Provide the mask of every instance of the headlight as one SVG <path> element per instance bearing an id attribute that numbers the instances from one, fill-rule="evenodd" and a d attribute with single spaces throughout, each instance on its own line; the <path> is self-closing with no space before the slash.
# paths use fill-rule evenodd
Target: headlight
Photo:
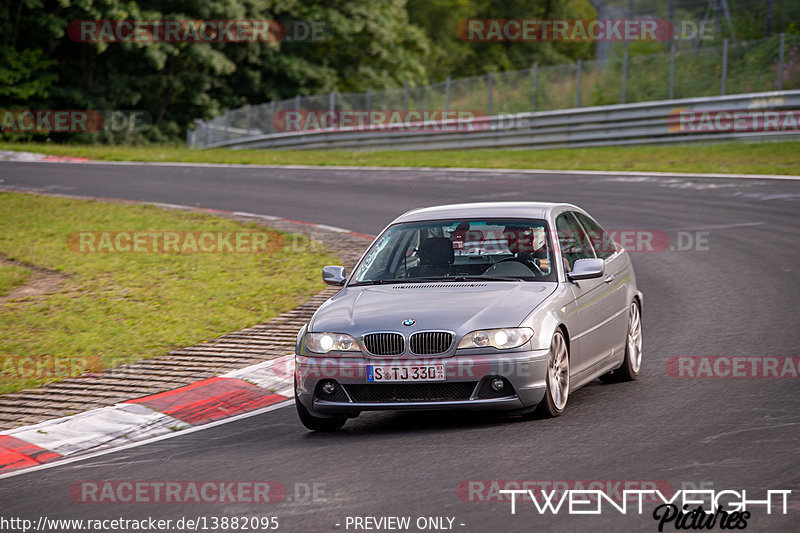
<path id="1" fill-rule="evenodd" d="M 464 336 L 458 346 L 458 349 L 467 348 L 478 348 L 490 346 L 499 349 L 507 349 L 519 347 L 527 342 L 534 334 L 532 328 L 505 328 L 473 331 Z"/>
<path id="2" fill-rule="evenodd" d="M 322 332 L 324 333 L 306 333 L 304 337 L 304 345 L 310 352 L 323 354 L 332 351 L 360 351 L 360 349 L 352 336 L 346 334 Z"/>

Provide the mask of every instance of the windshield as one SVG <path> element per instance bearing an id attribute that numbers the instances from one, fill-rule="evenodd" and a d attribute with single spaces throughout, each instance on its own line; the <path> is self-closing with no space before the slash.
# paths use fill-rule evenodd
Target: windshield
<path id="1" fill-rule="evenodd" d="M 487 281 L 555 281 L 554 268 L 550 247 L 547 240 L 547 226 L 546 221 L 531 219 L 451 219 L 447 220 L 395 224 L 387 229 L 374 243 L 352 276 L 353 284 L 403 283 L 434 280 L 451 281 L 466 281 L 476 278 Z"/>

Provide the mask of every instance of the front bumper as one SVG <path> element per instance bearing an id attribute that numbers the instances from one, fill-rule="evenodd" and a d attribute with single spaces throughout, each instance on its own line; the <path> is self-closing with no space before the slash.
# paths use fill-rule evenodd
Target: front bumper
<path id="1" fill-rule="evenodd" d="M 295 378 L 297 399 L 312 413 L 318 415 L 354 414 L 367 410 L 418 410 L 441 409 L 486 410 L 506 410 L 523 409 L 535 406 L 544 398 L 548 350 L 536 350 L 438 358 L 375 358 L 358 355 L 345 357 L 312 357 L 296 355 Z M 409 365 L 420 364 L 445 364 L 445 382 L 425 382 L 378 384 L 367 382 L 366 366 L 371 364 Z M 335 395 L 325 394 L 320 389 L 321 382 L 334 380 L 337 388 Z M 502 378 L 506 385 L 502 391 L 490 391 L 487 384 L 493 378 Z"/>

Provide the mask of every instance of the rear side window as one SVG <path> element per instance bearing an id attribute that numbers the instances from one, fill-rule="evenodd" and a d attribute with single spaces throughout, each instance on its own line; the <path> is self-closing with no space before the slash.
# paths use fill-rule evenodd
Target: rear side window
<path id="1" fill-rule="evenodd" d="M 585 230 L 598 258 L 606 259 L 614 254 L 616 250 L 613 242 L 610 237 L 600 225 L 588 216 L 578 212 L 573 212 Z"/>

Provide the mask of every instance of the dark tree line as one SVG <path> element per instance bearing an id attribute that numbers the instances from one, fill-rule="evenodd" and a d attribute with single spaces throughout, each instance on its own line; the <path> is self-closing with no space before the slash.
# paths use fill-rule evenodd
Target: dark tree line
<path id="1" fill-rule="evenodd" d="M 594 50 L 592 43 L 467 43 L 455 34 L 458 22 L 470 18 L 595 18 L 596 12 L 589 0 L 203 0 L 0 0 L 0 109 L 114 109 L 145 110 L 154 124 L 144 135 L 123 139 L 102 134 L 53 135 L 53 140 L 114 141 L 160 141 L 181 139 L 194 118 L 207 118 L 220 114 L 224 109 L 328 91 L 355 92 L 400 87 L 407 81 L 413 86 L 495 70 L 526 68 L 537 62 L 544 65 L 593 58 Z M 227 42 L 77 42 L 70 37 L 70 23 L 81 20 L 121 20 L 126 19 L 167 20 L 262 20 L 301 21 L 301 25 L 314 23 L 321 39 L 239 43 Z M 783 12 L 774 8 L 770 20 Z"/>

